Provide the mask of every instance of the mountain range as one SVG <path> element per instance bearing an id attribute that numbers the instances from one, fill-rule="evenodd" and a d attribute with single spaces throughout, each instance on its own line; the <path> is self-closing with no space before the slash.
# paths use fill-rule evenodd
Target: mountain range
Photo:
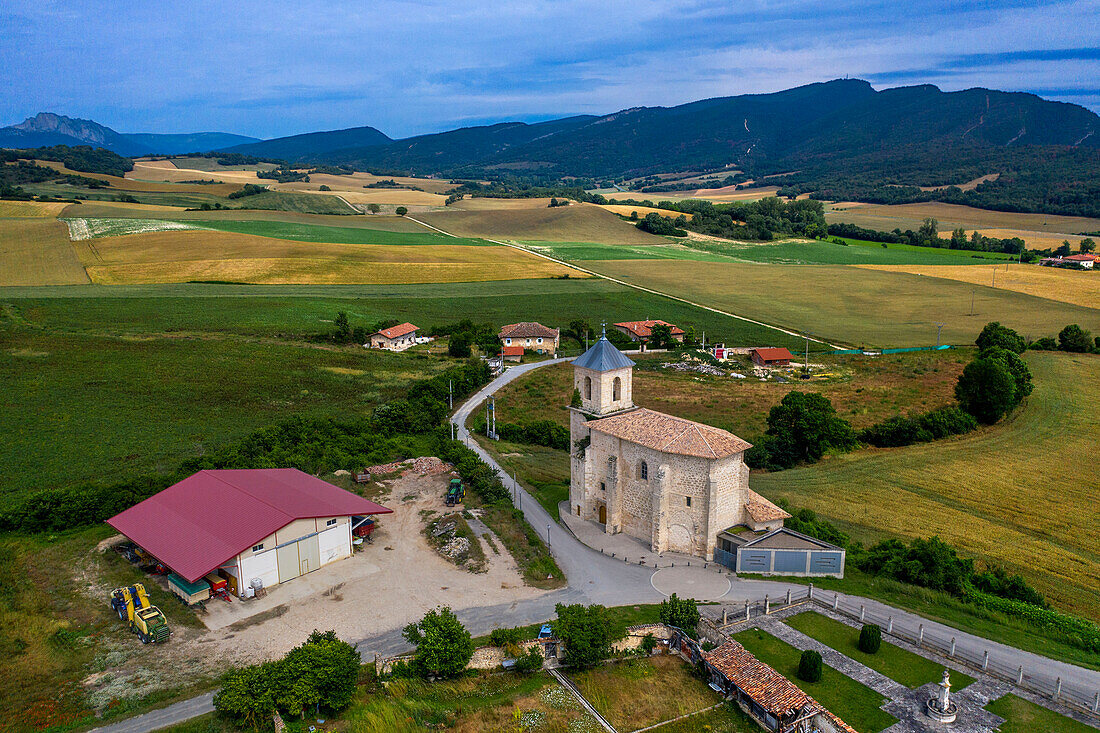
<path id="1" fill-rule="evenodd" d="M 205 132 L 184 134 L 122 133 L 93 121 L 44 112 L 30 118 L 19 124 L 0 128 L 0 148 L 31 148 L 57 145 L 102 147 L 124 156 L 136 156 L 154 153 L 170 155 L 215 150 L 245 143 L 258 142 L 257 138 L 219 132 Z"/>

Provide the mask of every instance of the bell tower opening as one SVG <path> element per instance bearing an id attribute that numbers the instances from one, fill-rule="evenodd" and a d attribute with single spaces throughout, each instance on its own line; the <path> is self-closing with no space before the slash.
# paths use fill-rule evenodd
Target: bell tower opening
<path id="1" fill-rule="evenodd" d="M 632 408 L 632 370 L 634 363 L 607 340 L 605 333 L 590 349 L 574 361 L 574 386 L 581 395 L 580 411 L 601 416 Z"/>

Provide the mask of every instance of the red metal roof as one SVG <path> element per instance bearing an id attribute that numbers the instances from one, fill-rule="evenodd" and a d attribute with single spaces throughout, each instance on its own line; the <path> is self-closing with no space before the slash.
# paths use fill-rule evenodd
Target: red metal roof
<path id="1" fill-rule="evenodd" d="M 783 360 L 793 360 L 793 355 L 787 348 L 772 348 L 758 348 L 751 350 L 764 361 Z"/>
<path id="2" fill-rule="evenodd" d="M 615 326 L 625 328 L 639 338 L 648 338 L 651 334 L 652 326 L 659 324 L 669 326 L 671 335 L 678 335 L 685 332 L 677 326 L 673 324 L 658 319 L 652 320 L 616 323 Z"/>
<path id="3" fill-rule="evenodd" d="M 111 525 L 191 583 L 296 519 L 392 513 L 389 509 L 296 469 L 204 470 L 167 488 L 106 521 Z"/>
<path id="4" fill-rule="evenodd" d="M 525 352 L 524 346 L 506 346 L 502 348 L 504 356 L 522 356 Z"/>
<path id="5" fill-rule="evenodd" d="M 373 335 L 381 335 L 388 339 L 393 339 L 401 337 L 419 330 L 419 327 L 407 322 L 390 328 L 382 330 Z"/>

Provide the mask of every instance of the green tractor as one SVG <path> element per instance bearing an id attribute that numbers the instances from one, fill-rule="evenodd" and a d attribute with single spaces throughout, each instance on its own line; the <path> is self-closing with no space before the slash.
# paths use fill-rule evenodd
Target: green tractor
<path id="1" fill-rule="evenodd" d="M 461 479 L 457 478 L 453 478 L 450 482 L 445 497 L 446 506 L 452 507 L 459 503 L 464 499 L 465 491 Z"/>
<path id="2" fill-rule="evenodd" d="M 131 586 L 116 589 L 111 592 L 111 606 L 118 614 L 121 620 L 128 621 L 130 630 L 137 635 L 144 644 L 166 642 L 171 634 L 166 618 L 158 608 L 152 605 L 143 585 L 139 583 Z"/>

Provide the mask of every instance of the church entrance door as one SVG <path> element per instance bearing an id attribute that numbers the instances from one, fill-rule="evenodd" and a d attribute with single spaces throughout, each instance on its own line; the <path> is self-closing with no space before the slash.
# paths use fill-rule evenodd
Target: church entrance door
<path id="1" fill-rule="evenodd" d="M 599 515 L 599 523 L 603 524 L 607 524 L 607 510 L 606 505 L 601 504 L 598 509 Z"/>

